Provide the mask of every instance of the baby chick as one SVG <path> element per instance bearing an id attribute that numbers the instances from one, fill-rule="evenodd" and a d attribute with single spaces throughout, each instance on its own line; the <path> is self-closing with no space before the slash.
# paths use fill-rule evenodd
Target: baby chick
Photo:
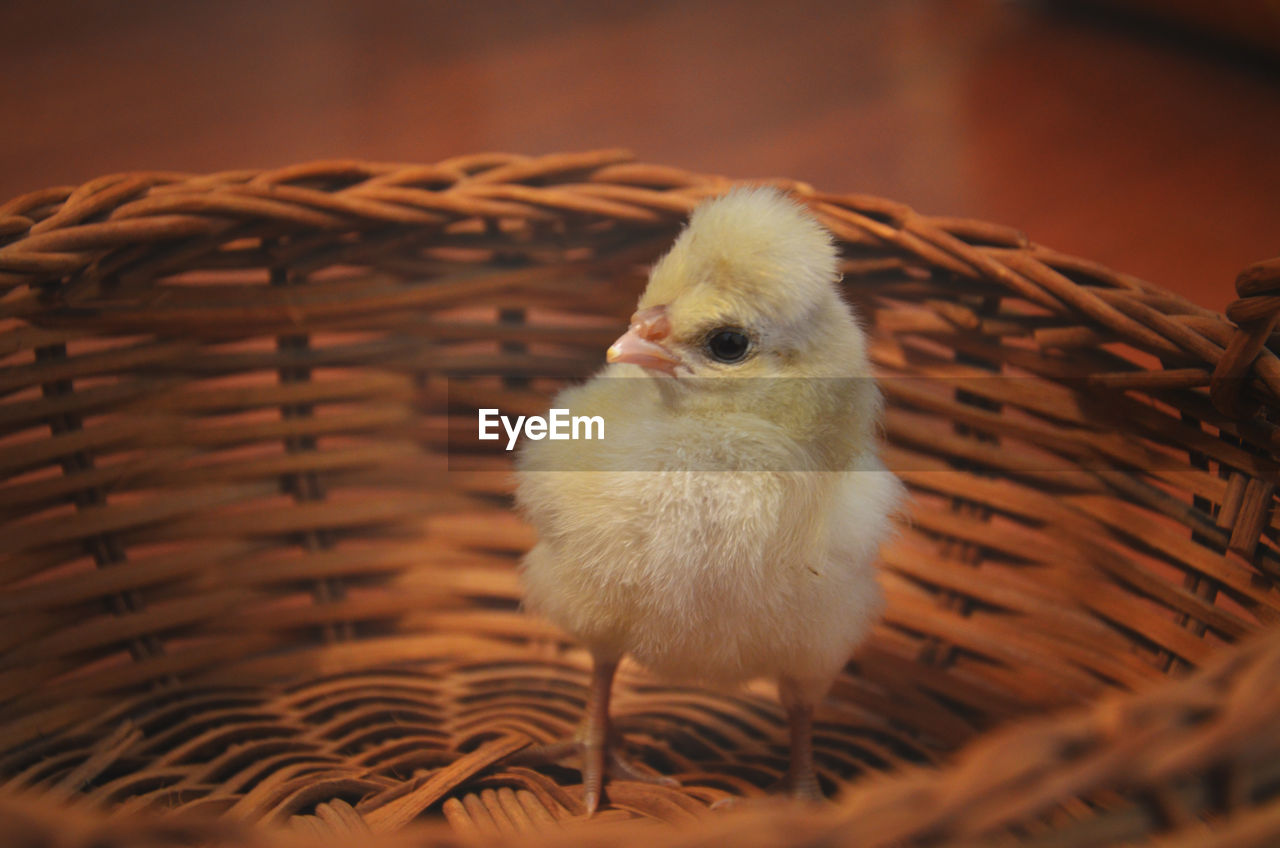
<path id="1" fill-rule="evenodd" d="M 526 441 L 518 461 L 518 501 L 540 536 L 522 564 L 528 603 L 589 648 L 594 664 L 586 720 L 577 738 L 530 753 L 525 762 L 581 753 L 587 810 L 596 810 L 605 774 L 643 780 L 620 756 L 609 726 L 609 695 L 616 664 L 627 653 L 660 676 L 724 687 L 761 677 L 775 679 L 791 728 L 790 790 L 798 797 L 820 798 L 812 757 L 812 712 L 877 616 L 882 598 L 872 565 L 902 494 L 901 483 L 879 463 L 875 438 L 882 402 L 869 368 L 864 332 L 837 290 L 837 255 L 830 235 L 808 212 L 773 188 L 736 189 L 699 207 L 669 252 L 655 266 L 627 331 L 608 350 L 609 365 L 590 382 L 561 393 L 552 406 L 605 418 L 604 441 Z"/>

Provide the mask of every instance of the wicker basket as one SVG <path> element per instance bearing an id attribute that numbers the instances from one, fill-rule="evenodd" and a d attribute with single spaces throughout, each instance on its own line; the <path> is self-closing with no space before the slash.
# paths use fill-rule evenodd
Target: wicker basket
<path id="1" fill-rule="evenodd" d="M 553 389 L 597 369 L 658 256 L 696 203 L 730 184 L 605 151 L 534 158 L 484 154 L 423 166 L 336 162 L 204 176 L 138 172 L 26 195 L 0 207 L 0 698 L 0 814 L 23 827 L 0 836 L 101 845 L 297 841 L 265 825 L 403 844 L 406 825 L 481 834 L 558 830 L 557 844 L 1103 845 L 1160 835 L 1170 845 L 1198 844 L 1207 832 L 1248 846 L 1280 838 L 1280 629 L 1274 498 L 1280 375 L 1275 349 L 1277 265 L 1246 271 L 1230 321 L 1142 282 L 1031 243 L 1016 230 L 975 221 L 923 217 L 895 203 L 784 182 L 841 240 L 847 291 L 875 333 L 873 354 L 889 399 L 887 460 L 913 488 L 912 519 L 883 557 L 889 612 L 817 715 L 818 770 L 839 801 L 822 810 L 763 800 L 712 814 L 719 799 L 763 794 L 787 767 L 781 711 L 766 690 L 719 693 L 666 685 L 624 666 L 614 705 L 633 755 L 683 784 L 681 789 L 615 782 L 598 823 L 555 828 L 581 814 L 577 769 L 507 767 L 511 752 L 570 732 L 583 706 L 587 657 L 551 626 L 521 612 L 514 566 L 532 534 L 511 512 L 507 455 L 463 446 L 479 406 L 539 412 Z M 667 821 L 671 830 L 615 825 L 629 817 Z"/>

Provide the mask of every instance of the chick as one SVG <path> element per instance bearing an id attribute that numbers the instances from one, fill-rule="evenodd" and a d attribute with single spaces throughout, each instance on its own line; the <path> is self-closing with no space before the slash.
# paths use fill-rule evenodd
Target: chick
<path id="1" fill-rule="evenodd" d="M 831 236 L 807 211 L 774 189 L 737 189 L 700 206 L 669 252 L 656 264 L 627 331 L 607 351 L 608 366 L 588 383 L 562 392 L 552 405 L 605 419 L 604 441 L 527 441 L 518 460 L 518 502 L 540 536 L 521 567 L 528 605 L 563 627 L 590 650 L 594 666 L 585 723 L 576 738 L 526 755 L 525 762 L 581 753 L 586 807 L 590 813 L 599 805 L 604 775 L 645 779 L 622 759 L 609 725 L 609 695 L 617 662 L 627 654 L 665 678 L 727 687 L 760 677 L 774 679 L 791 728 L 790 789 L 797 797 L 820 798 L 812 757 L 812 712 L 878 615 L 882 600 L 873 564 L 903 489 L 877 458 L 876 432 L 882 401 L 869 369 L 864 332 L 837 290 L 837 257 Z"/>

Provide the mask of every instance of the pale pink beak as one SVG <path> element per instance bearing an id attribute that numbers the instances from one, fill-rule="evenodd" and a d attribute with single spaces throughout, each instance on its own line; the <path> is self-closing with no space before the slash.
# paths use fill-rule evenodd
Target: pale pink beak
<path id="1" fill-rule="evenodd" d="M 617 362 L 630 363 L 675 377 L 677 366 L 682 364 L 681 360 L 661 343 L 670 335 L 671 329 L 665 304 L 637 311 L 632 317 L 629 329 L 608 348 L 607 361 L 611 363 Z"/>

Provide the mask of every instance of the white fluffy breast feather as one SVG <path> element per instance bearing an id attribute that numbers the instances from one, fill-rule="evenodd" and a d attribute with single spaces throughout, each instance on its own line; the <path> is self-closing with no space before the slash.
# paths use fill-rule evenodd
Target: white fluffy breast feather
<path id="1" fill-rule="evenodd" d="M 721 685 L 784 674 L 822 693 L 876 618 L 882 600 L 873 565 L 889 516 L 901 498 L 900 483 L 870 454 L 858 458 L 847 471 L 695 471 L 733 454 L 772 458 L 769 467 L 797 467 L 796 445 L 767 421 L 737 422 L 730 435 L 705 423 L 644 414 L 658 400 L 650 379 L 601 379 L 561 394 L 554 405 L 575 409 L 628 411 L 609 416 L 608 443 L 528 441 L 520 457 L 519 501 L 541 538 L 525 559 L 523 575 L 529 604 L 601 655 L 629 654 L 663 676 Z M 614 366 L 606 374 L 635 366 Z"/>

